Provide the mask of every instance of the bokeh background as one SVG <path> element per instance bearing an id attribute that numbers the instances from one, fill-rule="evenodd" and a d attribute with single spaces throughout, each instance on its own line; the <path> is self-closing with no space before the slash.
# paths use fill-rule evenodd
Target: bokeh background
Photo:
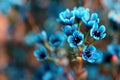
<path id="1" fill-rule="evenodd" d="M 56 21 L 60 12 L 65 10 L 66 8 L 73 9 L 76 5 L 83 6 L 90 9 L 92 13 L 93 12 L 97 12 L 98 13 L 101 20 L 100 24 L 104 24 L 106 27 L 107 37 L 104 39 L 95 43 L 95 44 L 101 53 L 103 53 L 101 59 L 96 63 L 91 64 L 86 62 L 84 63 L 84 67 L 85 71 L 82 76 L 84 77 L 84 80 L 120 80 L 120 64 L 119 60 L 120 58 L 116 55 L 110 55 L 107 49 L 107 46 L 112 43 L 116 43 L 116 44 L 120 45 L 120 0 L 78 0 L 79 3 L 76 4 L 76 0 L 0 0 L 0 80 L 42 80 L 40 73 L 42 69 L 40 69 L 42 64 L 45 64 L 42 62 L 37 61 L 33 54 L 33 52 L 35 48 L 33 44 L 31 44 L 32 40 L 32 36 L 33 36 L 37 33 L 42 30 L 45 30 L 49 36 L 53 32 L 60 30 L 61 25 Z M 68 80 L 73 80 L 71 79 L 67 79 L 62 76 L 60 80 Z M 50 80 L 59 80 L 54 78 Z M 52 62 L 51 64 L 47 66 L 54 65 Z M 74 72 L 73 74 L 71 70 L 71 75 L 72 73 L 74 77 Z M 48 64 L 50 63 L 45 63 Z"/>

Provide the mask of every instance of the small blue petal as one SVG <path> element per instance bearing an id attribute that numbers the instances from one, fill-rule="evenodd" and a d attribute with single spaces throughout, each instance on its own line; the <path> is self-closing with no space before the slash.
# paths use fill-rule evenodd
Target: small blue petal
<path id="1" fill-rule="evenodd" d="M 95 62 L 95 59 L 88 59 L 87 61 L 91 63 Z"/>
<path id="2" fill-rule="evenodd" d="M 104 25 L 101 25 L 99 29 L 100 32 L 104 33 L 106 29 Z"/>
<path id="3" fill-rule="evenodd" d="M 74 48 L 77 47 L 75 44 L 71 43 L 70 44 L 69 43 L 70 47 Z"/>
<path id="4" fill-rule="evenodd" d="M 85 60 L 86 60 L 85 56 L 82 54 L 82 59 Z"/>
<path id="5" fill-rule="evenodd" d="M 105 38 L 106 37 L 106 33 L 104 33 L 101 37 L 101 39 Z"/>
<path id="6" fill-rule="evenodd" d="M 90 46 L 90 48 L 89 46 L 87 50 L 91 51 L 92 52 L 96 51 L 96 48 L 94 46 Z"/>
<path id="7" fill-rule="evenodd" d="M 69 36 L 67 40 L 69 43 L 73 42 L 73 36 Z"/>

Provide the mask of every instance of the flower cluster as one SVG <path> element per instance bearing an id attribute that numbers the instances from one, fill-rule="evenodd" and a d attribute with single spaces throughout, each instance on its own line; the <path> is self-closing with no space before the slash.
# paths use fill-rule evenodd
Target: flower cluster
<path id="1" fill-rule="evenodd" d="M 56 32 L 56 33 L 49 36 L 46 35 L 48 34 L 44 31 L 42 31 L 34 35 L 32 33 L 32 41 L 29 42 L 28 40 L 28 42 L 32 44 L 34 43 L 36 47 L 36 49 L 34 51 L 34 55 L 37 59 L 39 61 L 48 60 L 50 56 L 50 53 L 54 53 L 54 50 L 59 47 L 61 47 L 64 43 L 64 38 L 65 40 L 64 36 L 65 38 L 64 34 L 63 34 L 60 32 Z M 30 37 L 27 36 L 26 38 L 28 39 Z"/>
<path id="2" fill-rule="evenodd" d="M 99 27 L 100 20 L 98 15 L 97 13 L 93 13 L 91 14 L 89 9 L 88 8 L 80 7 L 74 7 L 73 10 L 69 11 L 71 10 L 67 9 L 59 14 L 59 19 L 57 20 L 65 26 L 62 27 L 62 31 L 66 34 L 67 38 L 67 42 L 69 43 L 70 47 L 74 48 L 78 48 L 77 47 L 81 50 L 79 51 L 82 52 L 82 56 L 83 60 L 88 60 L 86 61 L 93 63 L 91 62 L 95 62 L 95 60 L 99 57 L 97 56 L 96 55 L 96 49 L 93 45 L 93 42 L 100 40 L 104 38 L 105 38 L 106 35 L 105 30 L 106 30 L 104 25 L 102 25 Z M 82 26 L 82 21 L 86 27 L 86 31 L 84 30 L 85 33 L 81 32 L 80 29 L 80 28 L 84 26 Z M 89 33 L 92 39 L 92 42 L 91 40 L 90 38 L 89 40 Z"/>

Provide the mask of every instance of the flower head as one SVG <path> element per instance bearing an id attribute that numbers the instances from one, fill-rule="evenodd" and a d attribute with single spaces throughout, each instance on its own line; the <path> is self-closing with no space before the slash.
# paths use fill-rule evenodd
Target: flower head
<path id="1" fill-rule="evenodd" d="M 92 37 L 96 40 L 100 40 L 104 38 L 105 38 L 106 35 L 105 30 L 106 30 L 104 25 L 101 25 L 98 29 L 98 24 L 96 22 L 93 26 L 93 27 L 90 31 L 90 33 L 91 37 Z"/>
<path id="2" fill-rule="evenodd" d="M 74 7 L 72 11 L 72 12 L 76 17 L 81 19 L 84 14 L 85 10 L 85 8 L 83 7 L 77 7 L 79 8 L 75 7 Z"/>
<path id="3" fill-rule="evenodd" d="M 39 45 L 39 48 L 34 51 L 34 55 L 37 59 L 38 61 L 42 61 L 48 59 L 48 54 L 46 49 L 43 45 Z"/>
<path id="4" fill-rule="evenodd" d="M 85 46 L 83 49 L 82 57 L 84 61 L 85 60 L 86 60 L 91 63 L 95 62 L 95 61 L 97 58 L 96 53 L 95 55 L 96 49 L 94 46 L 88 46 L 90 47 Z"/>
<path id="5" fill-rule="evenodd" d="M 78 29 L 78 24 L 74 24 L 73 26 L 67 25 L 62 28 L 62 31 L 68 36 L 74 34 L 72 33 Z"/>
<path id="6" fill-rule="evenodd" d="M 68 40 L 70 47 L 74 47 L 81 46 L 84 40 L 84 35 L 78 31 L 74 31 L 72 35 L 68 36 Z"/>
<path id="7" fill-rule="evenodd" d="M 44 31 L 42 31 L 36 35 L 36 41 L 39 42 L 45 42 L 43 41 L 47 40 L 47 33 Z"/>
<path id="8" fill-rule="evenodd" d="M 62 22 L 64 24 L 70 25 L 74 23 L 75 17 L 72 12 L 68 9 L 67 9 L 59 14 L 59 18 L 60 22 Z"/>
<path id="9" fill-rule="evenodd" d="M 62 33 L 57 33 L 52 35 L 51 35 L 49 39 L 49 44 L 53 47 L 55 47 L 62 46 L 64 42 L 65 37 L 64 36 Z"/>
<path id="10" fill-rule="evenodd" d="M 96 13 L 92 13 L 90 17 L 90 13 L 87 11 L 85 12 L 84 13 L 84 14 L 82 18 L 82 21 L 88 26 L 93 26 L 94 23 L 99 23 L 100 19 L 99 21 L 98 14 Z"/>
<path id="11" fill-rule="evenodd" d="M 108 52 L 111 54 L 116 54 L 119 58 L 120 56 L 120 45 L 119 45 L 115 43 L 111 43 L 113 44 L 109 44 L 107 47 Z"/>

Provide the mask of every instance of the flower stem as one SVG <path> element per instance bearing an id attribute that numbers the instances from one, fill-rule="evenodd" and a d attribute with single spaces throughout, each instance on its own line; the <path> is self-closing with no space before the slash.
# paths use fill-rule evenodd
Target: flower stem
<path id="1" fill-rule="evenodd" d="M 48 60 L 55 62 L 56 62 L 54 58 L 50 57 L 48 57 Z"/>
<path id="2" fill-rule="evenodd" d="M 86 42 L 87 38 L 89 35 L 89 30 L 86 34 L 84 42 Z"/>
<path id="3" fill-rule="evenodd" d="M 97 40 L 93 40 L 89 45 L 89 46 L 94 44 L 96 41 Z"/>
<path id="4" fill-rule="evenodd" d="M 80 75 L 82 71 L 83 62 L 82 57 L 77 57 L 78 61 L 78 69 L 77 76 L 78 76 L 77 80 L 81 80 L 81 76 Z"/>
<path id="5" fill-rule="evenodd" d="M 80 28 L 82 24 L 82 21 L 80 21 L 78 25 L 78 31 L 80 31 Z"/>
<path id="6" fill-rule="evenodd" d="M 53 51 L 52 47 L 48 45 L 50 44 L 47 43 L 47 41 L 45 41 L 44 44 L 47 49 L 51 52 Z"/>

